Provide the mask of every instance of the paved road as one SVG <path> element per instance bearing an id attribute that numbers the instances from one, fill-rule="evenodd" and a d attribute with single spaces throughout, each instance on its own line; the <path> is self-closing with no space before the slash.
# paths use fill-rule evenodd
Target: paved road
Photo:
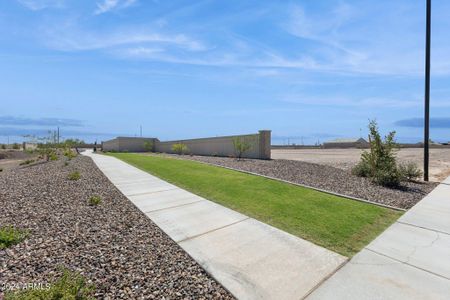
<path id="1" fill-rule="evenodd" d="M 302 299 L 319 284 L 347 261 L 345 257 L 277 229 L 188 192 L 112 157 L 86 152 L 84 154 L 90 156 L 98 166 L 118 189 L 186 251 L 220 283 L 239 299 Z"/>
<path id="2" fill-rule="evenodd" d="M 346 299 L 350 300 L 355 299 L 362 300 L 366 299 L 401 300 L 430 299 L 434 300 L 443 299 L 450 300 L 450 176 L 419 203 L 406 213 L 395 223 L 357 255 L 347 264 L 311 294 L 308 300 L 323 299 Z"/>

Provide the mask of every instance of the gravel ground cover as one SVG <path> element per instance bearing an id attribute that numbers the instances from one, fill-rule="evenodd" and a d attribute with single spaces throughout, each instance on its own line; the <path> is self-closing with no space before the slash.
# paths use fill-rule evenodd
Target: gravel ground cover
<path id="1" fill-rule="evenodd" d="M 409 209 L 419 201 L 435 187 L 438 183 L 414 183 L 412 182 L 404 183 L 401 189 L 394 189 L 382 187 L 371 183 L 370 180 L 352 175 L 350 171 L 323 165 L 299 161 L 278 159 L 272 160 L 243 159 L 239 161 L 233 158 L 221 157 L 193 156 L 184 156 L 172 155 L 170 156 L 194 160 L 251 172 L 284 180 L 330 191 L 383 204 L 405 209 Z"/>
<path id="2" fill-rule="evenodd" d="M 95 296 L 99 299 L 232 299 L 231 295 L 219 284 L 210 277 L 197 263 L 118 191 L 95 165 L 90 158 L 78 156 L 65 167 L 63 159 L 30 167 L 13 169 L 0 173 L 0 205 L 1 209 L 0 226 L 11 225 L 28 230 L 30 234 L 25 241 L 4 250 L 0 250 L 0 284 L 48 283 L 53 276 L 57 275 L 61 267 L 80 273 L 96 285 Z M 89 205 L 89 199 L 94 195 L 99 195 L 103 201 L 97 206 Z M 68 174 L 78 170 L 82 177 L 78 180 L 68 180 Z"/>
<path id="3" fill-rule="evenodd" d="M 277 159 L 296 160 L 330 166 L 346 170 L 349 170 L 359 162 L 361 154 L 364 150 L 352 148 L 346 149 L 272 149 L 272 158 Z M 444 148 L 430 148 L 430 163 L 429 168 L 430 181 L 435 181 L 440 182 L 446 179 L 450 174 L 450 147 Z M 407 163 L 410 162 L 416 163 L 419 168 L 423 170 L 423 148 L 402 148 L 396 150 L 396 156 L 399 162 Z"/>

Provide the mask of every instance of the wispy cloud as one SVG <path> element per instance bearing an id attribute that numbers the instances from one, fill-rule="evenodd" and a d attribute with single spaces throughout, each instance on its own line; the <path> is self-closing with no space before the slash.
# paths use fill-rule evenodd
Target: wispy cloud
<path id="1" fill-rule="evenodd" d="M 40 10 L 47 8 L 60 8 L 64 7 L 65 3 L 65 0 L 17 0 L 18 2 L 27 8 L 35 11 Z"/>
<path id="2" fill-rule="evenodd" d="M 94 31 L 88 31 L 80 29 L 75 25 L 70 23 L 59 28 L 48 28 L 44 29 L 45 43 L 50 47 L 57 50 L 66 51 L 110 50 L 120 48 L 125 48 L 136 49 L 130 53 L 136 56 L 141 55 L 145 55 L 152 49 L 158 48 L 163 49 L 168 46 L 191 51 L 202 51 L 207 48 L 202 42 L 181 33 L 172 34 L 174 33 L 157 32 L 147 26 L 138 26 L 125 28 L 113 29 L 106 32 Z"/>
<path id="3" fill-rule="evenodd" d="M 126 8 L 133 5 L 137 3 L 137 0 L 104 0 L 101 2 L 97 2 L 97 8 L 94 13 L 95 14 L 97 15 L 105 13 L 114 10 Z"/>
<path id="4" fill-rule="evenodd" d="M 21 126 L 25 125 L 28 126 L 32 125 L 37 126 L 52 126 L 73 127 L 83 127 L 84 125 L 83 121 L 75 119 L 55 118 L 30 118 L 10 116 L 0 116 L 0 125 L 10 125 Z"/>
<path id="5" fill-rule="evenodd" d="M 348 3 L 344 1 L 337 1 L 326 8 L 322 6 L 320 10 L 307 9 L 300 5 L 291 6 L 287 12 L 288 18 L 282 21 L 281 26 L 289 33 L 301 39 L 304 46 L 303 52 L 319 62 L 320 68 L 325 71 L 330 70 L 352 73 L 357 73 L 411 76 L 422 75 L 423 71 L 423 38 L 417 34 L 423 29 L 416 18 L 404 18 L 404 16 L 417 9 L 418 3 L 407 1 L 394 1 L 388 10 L 383 3 L 368 5 L 365 1 Z M 433 59 L 442 63 L 434 65 L 433 73 L 445 75 L 450 72 L 443 50 L 433 49 Z M 444 49 L 448 49 L 448 45 Z"/>
<path id="6" fill-rule="evenodd" d="M 394 123 L 397 126 L 403 127 L 418 128 L 422 128 L 424 125 L 424 119 L 422 118 L 408 118 L 410 119 L 405 119 L 399 120 Z M 431 128 L 442 129 L 446 129 L 450 128 L 450 117 L 444 117 L 440 118 L 430 118 L 430 126 Z"/>
<path id="7" fill-rule="evenodd" d="M 28 128 L 0 127 L 0 136 L 20 136 L 24 137 L 33 136 L 41 137 L 48 136 L 50 130 L 43 128 L 44 129 Z M 65 138 L 70 137 L 86 137 L 99 136 L 106 137 L 110 136 L 111 137 L 120 135 L 116 133 L 102 133 L 89 131 L 71 130 L 61 130 L 60 132 L 61 136 Z"/>
<path id="8" fill-rule="evenodd" d="M 293 94 L 282 96 L 280 100 L 283 102 L 321 106 L 331 106 L 354 107 L 373 107 L 406 108 L 422 106 L 422 101 L 413 99 L 409 100 L 400 99 L 396 98 L 366 97 L 359 98 L 354 96 L 336 95 L 332 96 L 328 95 L 306 94 Z"/>

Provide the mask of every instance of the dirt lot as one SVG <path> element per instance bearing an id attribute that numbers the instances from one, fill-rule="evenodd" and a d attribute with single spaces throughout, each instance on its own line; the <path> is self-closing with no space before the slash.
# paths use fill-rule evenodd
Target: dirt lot
<path id="1" fill-rule="evenodd" d="M 0 150 L 0 169 L 6 170 L 11 169 L 18 167 L 21 163 L 28 159 L 36 159 L 38 155 L 34 154 L 30 154 L 26 152 L 19 150 Z"/>
<path id="2" fill-rule="evenodd" d="M 348 170 L 359 161 L 362 150 L 358 149 L 272 149 L 272 159 L 281 159 L 296 160 L 320 164 L 332 166 L 343 169 Z M 450 148 L 443 149 L 430 149 L 430 180 L 439 182 L 450 176 Z M 404 162 L 413 161 L 423 170 L 423 149 L 419 148 L 400 149 L 397 154 L 398 160 Z"/>

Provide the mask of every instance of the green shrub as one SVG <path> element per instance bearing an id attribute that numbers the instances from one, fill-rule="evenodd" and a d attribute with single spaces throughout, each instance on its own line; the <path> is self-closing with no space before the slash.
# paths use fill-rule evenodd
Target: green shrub
<path id="1" fill-rule="evenodd" d="M 31 155 L 32 154 L 34 154 L 35 150 L 31 149 L 25 149 L 24 152 Z"/>
<path id="2" fill-rule="evenodd" d="M 52 160 L 57 160 L 57 157 L 56 150 L 52 144 L 39 144 L 37 150 L 40 156 L 41 157 L 47 161 Z"/>
<path id="3" fill-rule="evenodd" d="M 79 172 L 77 171 L 73 171 L 75 172 L 70 173 L 68 177 L 69 180 L 74 180 L 72 181 L 78 180 L 82 177 L 81 176 Z"/>
<path id="4" fill-rule="evenodd" d="M 76 152 L 66 148 L 63 153 L 63 155 L 67 157 L 70 161 L 73 157 L 74 159 L 77 155 L 77 153 Z"/>
<path id="5" fill-rule="evenodd" d="M 44 285 L 42 289 L 27 289 L 16 291 L 6 292 L 4 300 L 36 300 L 40 299 L 69 300 L 93 300 L 95 299 L 93 295 L 95 290 L 95 286 L 87 283 L 85 278 L 79 274 L 68 270 L 64 270 L 62 277 L 49 284 L 48 288 Z"/>
<path id="6" fill-rule="evenodd" d="M 17 150 L 20 149 L 20 145 L 18 143 L 14 143 L 13 145 L 13 149 Z"/>
<path id="7" fill-rule="evenodd" d="M 102 200 L 100 196 L 91 196 L 89 200 L 89 205 L 92 206 L 96 206 L 100 204 L 101 204 Z"/>
<path id="8" fill-rule="evenodd" d="M 6 149 L 6 145 L 4 144 L 2 144 L 1 147 L 1 149 L 5 150 Z"/>
<path id="9" fill-rule="evenodd" d="M 376 172 L 375 173 L 373 178 L 372 176 L 372 181 L 377 184 L 382 186 L 389 187 L 397 187 L 400 185 L 401 179 L 400 173 L 399 173 L 397 168 L 393 169 L 381 169 Z"/>
<path id="10" fill-rule="evenodd" d="M 19 243 L 25 239 L 28 235 L 28 231 L 14 228 L 13 226 L 2 226 L 4 227 L 0 227 L 0 249 L 3 249 Z"/>
<path id="11" fill-rule="evenodd" d="M 239 161 L 241 159 L 243 155 L 251 149 L 251 144 L 245 141 L 245 140 L 238 137 L 233 139 L 233 144 L 235 152 L 235 154 Z"/>
<path id="12" fill-rule="evenodd" d="M 354 166 L 352 170 L 351 169 L 352 174 L 357 176 L 364 177 L 369 177 L 371 173 L 369 164 L 365 161 L 361 160 L 356 166 Z"/>
<path id="13" fill-rule="evenodd" d="M 398 187 L 402 179 L 401 177 L 397 165 L 395 153 L 395 131 L 389 133 L 383 140 L 381 137 L 376 121 L 370 121 L 369 126 L 369 141 L 370 147 L 369 151 L 364 151 L 361 156 L 361 161 L 352 169 L 352 173 L 359 176 L 368 177 L 375 183 L 383 186 L 392 187 Z"/>
<path id="14" fill-rule="evenodd" d="M 187 153 L 189 151 L 188 146 L 182 143 L 176 143 L 172 145 L 172 151 L 176 153 L 181 155 Z"/>
<path id="15" fill-rule="evenodd" d="M 149 141 L 145 141 L 147 142 L 144 142 L 144 148 L 146 152 L 151 152 L 153 149 L 153 143 Z"/>
<path id="16" fill-rule="evenodd" d="M 409 163 L 405 163 L 399 164 L 399 172 L 402 179 L 402 180 L 409 181 L 414 181 L 421 177 L 423 174 L 416 164 L 412 162 L 407 162 Z"/>

